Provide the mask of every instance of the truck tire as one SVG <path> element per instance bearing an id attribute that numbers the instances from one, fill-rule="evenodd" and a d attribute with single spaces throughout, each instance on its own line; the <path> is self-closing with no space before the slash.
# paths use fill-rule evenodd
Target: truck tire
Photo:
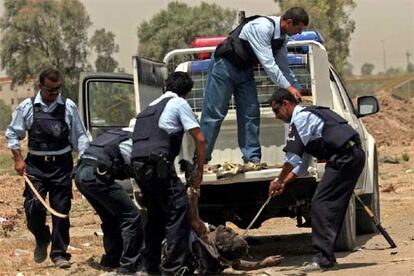
<path id="1" fill-rule="evenodd" d="M 377 151 L 375 147 L 374 154 L 374 161 L 373 184 L 373 194 L 367 194 L 360 196 L 363 201 L 367 206 L 373 213 L 375 217 L 379 222 L 380 218 L 380 208 L 379 195 L 378 172 L 378 168 Z M 361 206 L 357 206 L 357 221 L 356 219 L 357 234 L 365 234 L 376 233 L 377 229 L 375 225 L 371 221 L 366 213 Z"/>
<path id="2" fill-rule="evenodd" d="M 337 251 L 350 251 L 354 249 L 356 238 L 356 204 L 354 195 L 352 195 L 349 204 L 343 223 L 337 238 L 335 247 Z"/>

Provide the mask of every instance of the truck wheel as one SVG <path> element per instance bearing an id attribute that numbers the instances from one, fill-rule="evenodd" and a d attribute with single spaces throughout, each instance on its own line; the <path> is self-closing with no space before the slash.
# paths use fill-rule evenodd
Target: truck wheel
<path id="1" fill-rule="evenodd" d="M 379 196 L 378 173 L 378 167 L 377 152 L 375 147 L 374 155 L 373 190 L 373 194 L 366 194 L 360 196 L 363 201 L 367 206 L 373 213 L 375 217 L 379 222 L 380 218 L 380 207 Z M 376 233 L 377 229 L 375 225 L 371 221 L 366 213 L 361 206 L 357 206 L 357 221 L 356 219 L 357 234 L 365 234 Z"/>
<path id="2" fill-rule="evenodd" d="M 345 217 L 336 242 L 336 251 L 350 251 L 354 249 L 356 238 L 356 204 L 354 195 L 352 195 L 349 204 Z"/>

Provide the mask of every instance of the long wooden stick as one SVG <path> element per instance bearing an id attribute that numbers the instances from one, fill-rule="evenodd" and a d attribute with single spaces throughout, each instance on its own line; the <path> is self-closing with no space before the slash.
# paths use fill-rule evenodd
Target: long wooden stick
<path id="1" fill-rule="evenodd" d="M 67 218 L 68 216 L 68 214 L 63 214 L 58 212 L 53 209 L 46 203 L 42 197 L 38 192 L 31 181 L 28 177 L 27 175 L 23 175 L 24 178 L 26 182 L 29 186 L 34 194 L 35 194 L 37 198 L 48 211 L 53 215 L 60 218 Z"/>

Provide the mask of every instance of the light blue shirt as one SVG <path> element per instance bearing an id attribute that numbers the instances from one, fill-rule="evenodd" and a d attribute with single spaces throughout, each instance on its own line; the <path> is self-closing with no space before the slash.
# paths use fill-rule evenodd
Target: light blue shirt
<path id="1" fill-rule="evenodd" d="M 191 129 L 200 127 L 196 117 L 190 106 L 187 101 L 183 98 L 179 97 L 177 94 L 170 91 L 166 91 L 161 97 L 150 103 L 150 106 L 156 104 L 165 98 L 172 97 L 166 105 L 159 119 L 158 126 L 169 134 L 176 133 L 183 130 L 187 131 Z"/>
<path id="2" fill-rule="evenodd" d="M 131 162 L 131 158 L 132 148 L 133 142 L 131 138 L 128 139 L 120 143 L 119 146 L 120 151 L 125 163 L 129 165 Z"/>
<path id="3" fill-rule="evenodd" d="M 308 111 L 302 111 L 305 107 L 297 105 L 294 109 L 291 120 L 290 124 L 294 124 L 298 132 L 299 137 L 304 145 L 305 146 L 311 141 L 321 137 L 324 124 L 324 121 L 316 115 Z M 292 172 L 298 176 L 304 175 L 307 171 L 308 166 L 312 156 L 305 152 L 302 157 L 294 153 L 287 152 L 285 156 L 285 163 L 291 164 L 294 168 Z"/>
<path id="4" fill-rule="evenodd" d="M 248 41 L 260 63 L 272 81 L 285 89 L 292 85 L 300 90 L 301 87 L 294 75 L 289 66 L 287 54 L 287 44 L 288 36 L 285 34 L 281 34 L 280 25 L 281 17 L 271 16 L 267 16 L 275 22 L 275 28 L 269 20 L 263 17 L 258 18 L 247 23 L 243 28 L 239 36 L 240 38 Z M 271 40 L 278 38 L 286 39 L 284 45 L 278 50 L 276 55 L 274 57 L 271 46 Z"/>
<path id="5" fill-rule="evenodd" d="M 31 128 L 33 121 L 33 106 L 30 98 L 27 98 L 17 106 L 16 110 L 13 113 L 11 122 L 6 131 L 5 135 L 7 139 L 8 148 L 16 150 L 20 148 L 20 140 L 24 139 L 26 135 L 26 131 Z M 89 145 L 89 140 L 84 126 L 82 122 L 75 103 L 71 99 L 66 99 L 66 105 L 65 120 L 70 130 L 69 139 L 70 143 L 79 154 L 82 155 L 84 151 Z M 56 101 L 47 106 L 43 101 L 39 90 L 34 100 L 35 104 L 39 103 L 44 112 L 53 112 L 58 105 L 59 104 L 63 105 L 64 103 L 60 94 L 57 98 Z M 29 149 L 29 153 L 36 155 L 59 155 L 71 151 L 71 146 L 67 146 L 66 148 L 56 151 L 37 151 Z"/>

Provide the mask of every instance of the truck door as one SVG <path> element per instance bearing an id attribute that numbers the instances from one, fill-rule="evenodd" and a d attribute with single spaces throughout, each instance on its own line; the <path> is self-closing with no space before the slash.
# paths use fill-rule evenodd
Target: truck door
<path id="1" fill-rule="evenodd" d="M 79 107 L 80 113 L 86 128 L 92 139 L 106 130 L 111 128 L 120 127 L 127 127 L 131 119 L 136 116 L 136 110 L 134 88 L 133 77 L 131 74 L 117 73 L 93 73 L 81 75 L 79 94 Z"/>
<path id="2" fill-rule="evenodd" d="M 311 42 L 309 45 L 309 56 L 310 62 L 309 62 L 311 77 L 311 87 L 313 92 L 313 96 L 314 104 L 328 107 L 332 107 L 333 103 L 332 92 L 330 86 L 329 70 L 329 66 L 328 56 L 326 50 L 323 45 L 317 42 Z"/>
<path id="3" fill-rule="evenodd" d="M 165 63 L 152 60 L 136 56 L 133 56 L 133 65 L 134 71 L 133 75 L 135 86 L 135 97 L 136 111 L 139 112 L 149 105 L 152 101 L 156 99 L 162 95 L 165 81 L 167 77 L 168 73 L 167 67 Z"/>

